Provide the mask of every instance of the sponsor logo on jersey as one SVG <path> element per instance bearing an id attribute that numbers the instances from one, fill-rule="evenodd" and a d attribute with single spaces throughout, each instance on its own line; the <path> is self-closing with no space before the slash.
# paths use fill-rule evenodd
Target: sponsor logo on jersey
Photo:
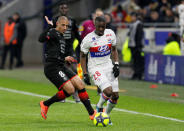
<path id="1" fill-rule="evenodd" d="M 90 49 L 90 53 L 91 57 L 101 57 L 105 56 L 110 55 L 111 51 L 111 44 L 108 44 L 106 45 L 94 47 L 91 47 Z"/>
<path id="2" fill-rule="evenodd" d="M 98 49 L 98 51 L 103 52 L 107 51 L 109 48 L 109 46 L 107 45 L 103 45 L 105 46 L 100 46 Z"/>

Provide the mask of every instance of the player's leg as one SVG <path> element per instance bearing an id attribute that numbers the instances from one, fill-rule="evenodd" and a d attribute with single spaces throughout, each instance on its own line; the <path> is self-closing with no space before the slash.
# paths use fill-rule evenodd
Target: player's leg
<path id="1" fill-rule="evenodd" d="M 98 112 L 102 112 L 103 110 L 103 104 L 108 100 L 111 95 L 112 91 L 111 83 L 110 82 L 107 78 L 106 74 L 105 74 L 104 70 L 107 70 L 103 67 L 99 68 L 95 68 L 91 70 L 89 70 L 90 73 L 92 77 L 92 79 L 96 86 L 98 86 L 101 90 L 102 92 L 100 96 L 99 102 L 98 102 L 96 107 L 97 111 Z"/>
<path id="2" fill-rule="evenodd" d="M 73 94 L 75 90 L 71 82 L 69 80 L 63 87 L 63 89 L 59 91 L 53 96 L 47 100 L 46 101 L 42 101 L 40 102 L 41 112 L 42 117 L 45 119 L 47 118 L 47 115 L 48 109 L 53 103 L 58 102 L 62 100 L 63 100 L 68 97 L 72 94 Z"/>
<path id="3" fill-rule="evenodd" d="M 58 102 L 66 98 L 67 97 L 68 97 L 75 92 L 75 90 L 71 82 L 69 80 L 63 87 L 63 89 L 57 92 L 54 96 L 49 99 L 45 101 L 44 100 L 44 105 L 49 106 L 54 103 L 57 102 Z"/>
<path id="4" fill-rule="evenodd" d="M 105 111 L 109 116 L 110 114 L 110 113 L 117 103 L 117 101 L 119 97 L 119 96 L 118 92 L 113 92 L 110 98 L 107 102 L 107 106 Z"/>
<path id="5" fill-rule="evenodd" d="M 67 76 L 63 70 L 64 70 L 63 67 L 61 67 L 55 63 L 46 63 L 45 65 L 44 72 L 47 78 L 57 87 L 59 91 L 52 97 L 49 99 L 45 101 L 42 101 L 40 102 L 41 112 L 42 117 L 45 119 L 47 118 L 47 114 L 49 106 L 56 102 L 60 101 L 64 99 L 74 93 L 74 88 L 71 82 L 70 83 L 70 79 Z"/>
<path id="6" fill-rule="evenodd" d="M 73 85 L 78 91 L 78 95 L 81 101 L 85 107 L 88 112 L 89 115 L 91 120 L 95 119 L 94 118 L 94 116 L 96 113 L 92 107 L 91 104 L 91 102 L 90 102 L 88 94 L 85 88 L 85 86 L 83 82 L 79 77 L 80 76 L 75 76 L 77 77 L 74 77 L 71 81 Z"/>
<path id="7" fill-rule="evenodd" d="M 73 99 L 75 99 L 76 103 L 80 102 L 80 99 L 78 95 L 78 91 L 79 90 L 75 89 L 75 93 L 71 96 L 73 96 Z M 73 69 L 71 70 L 77 74 L 77 63 L 72 63 L 74 64 L 70 64 L 70 68 Z"/>
<path id="8" fill-rule="evenodd" d="M 109 81 L 110 79 L 112 87 L 112 92 L 110 97 L 107 103 L 106 110 L 106 112 L 109 116 L 110 114 L 110 113 L 117 103 L 118 97 L 119 99 L 119 93 L 118 95 L 119 89 L 118 78 L 115 78 L 113 74 L 109 74 L 109 79 L 110 77 Z"/>
<path id="9" fill-rule="evenodd" d="M 101 85 L 100 88 L 102 89 L 102 93 L 100 97 L 98 104 L 97 102 L 97 105 L 96 109 L 97 107 L 97 112 L 103 112 L 104 111 L 103 106 L 104 103 L 108 101 L 112 94 L 112 87 L 108 85 L 107 86 L 103 85 Z"/>

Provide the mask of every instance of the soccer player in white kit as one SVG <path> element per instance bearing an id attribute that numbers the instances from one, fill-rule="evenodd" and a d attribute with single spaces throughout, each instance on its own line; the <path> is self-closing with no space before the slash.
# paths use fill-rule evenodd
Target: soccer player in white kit
<path id="1" fill-rule="evenodd" d="M 86 58 L 88 54 L 88 71 L 94 82 L 102 91 L 99 101 L 96 108 L 97 108 L 97 112 L 103 112 L 103 105 L 107 100 L 107 106 L 105 110 L 105 112 L 109 115 L 110 113 L 117 103 L 119 96 L 118 92 L 119 92 L 118 82 L 119 70 L 118 54 L 116 46 L 116 37 L 114 32 L 110 29 L 106 29 L 106 25 L 105 18 L 102 16 L 95 18 L 95 25 L 96 29 L 92 32 L 87 35 L 83 40 L 81 44 L 81 57 L 80 55 L 82 70 L 83 68 L 84 77 L 84 81 L 87 85 L 88 84 L 90 83 L 90 79 L 86 68 Z M 112 58 L 114 62 L 114 66 L 111 59 L 111 55 L 112 53 Z"/>
<path id="2" fill-rule="evenodd" d="M 181 3 L 178 7 L 179 21 L 180 29 L 181 43 L 181 52 L 183 56 L 184 54 L 184 35 L 183 37 L 184 33 L 184 0 L 181 0 Z"/>

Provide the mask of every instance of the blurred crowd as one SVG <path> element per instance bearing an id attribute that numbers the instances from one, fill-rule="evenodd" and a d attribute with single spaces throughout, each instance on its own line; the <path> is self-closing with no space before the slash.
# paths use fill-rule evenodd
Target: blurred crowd
<path id="1" fill-rule="evenodd" d="M 9 69 L 13 69 L 15 67 L 23 67 L 24 64 L 22 58 L 22 51 L 23 43 L 27 33 L 26 25 L 24 21 L 21 17 L 19 13 L 15 12 L 13 15 L 8 17 L 6 22 L 4 23 L 3 30 L 2 34 L 3 34 L 2 40 L 3 42 L 2 58 L 0 62 L 0 69 L 4 69 L 5 67 L 6 61 L 6 57 L 7 59 L 8 54 L 10 54 L 9 61 Z M 15 63 L 14 59 L 15 60 L 16 58 L 16 63 Z"/>
<path id="2" fill-rule="evenodd" d="M 111 13 L 113 17 L 114 22 L 117 23 L 121 22 L 124 23 L 129 23 L 132 21 L 130 15 L 132 12 L 136 12 L 139 13 L 142 18 L 143 22 L 148 23 L 159 23 L 166 22 L 168 23 L 179 22 L 178 10 L 178 6 L 180 2 L 177 0 L 132 0 L 128 1 L 124 0 L 115 0 L 116 3 L 121 3 L 122 1 L 122 4 L 115 5 L 113 8 Z"/>

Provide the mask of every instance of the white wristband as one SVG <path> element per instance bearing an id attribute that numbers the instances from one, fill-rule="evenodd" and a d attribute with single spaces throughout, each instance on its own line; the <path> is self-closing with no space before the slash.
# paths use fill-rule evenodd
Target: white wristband
<path id="1" fill-rule="evenodd" d="M 119 62 L 116 62 L 114 63 L 119 65 Z"/>

